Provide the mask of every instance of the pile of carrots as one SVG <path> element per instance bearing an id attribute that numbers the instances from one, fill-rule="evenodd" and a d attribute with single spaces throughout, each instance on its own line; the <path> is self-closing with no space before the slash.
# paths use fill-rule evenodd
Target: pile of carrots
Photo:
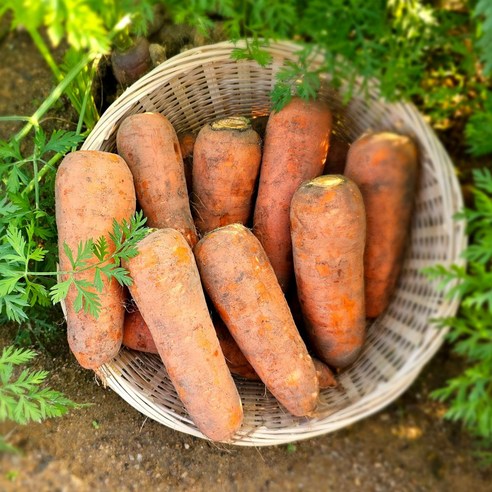
<path id="1" fill-rule="evenodd" d="M 401 268 L 417 182 L 418 164 L 417 147 L 409 137 L 388 132 L 366 133 L 349 146 L 333 138 L 331 109 L 323 102 L 293 99 L 285 108 L 269 115 L 263 139 L 246 117 L 234 116 L 205 124 L 196 137 L 188 134 L 179 140 L 171 123 L 162 114 L 146 113 L 127 116 L 117 132 L 117 154 L 97 151 L 78 151 L 67 156 L 59 167 L 56 182 L 56 212 L 61 272 L 71 269 L 63 244 L 75 251 L 79 242 L 106 235 L 109 245 L 113 220 L 130 219 L 139 204 L 152 231 L 136 245 L 139 254 L 125 263 L 133 282 L 129 289 L 134 309 L 128 312 L 128 293 L 113 280 L 104 279 L 99 318 L 73 308 L 77 292 L 73 285 L 66 299 L 69 346 L 82 367 L 96 369 L 116 356 L 122 343 L 135 350 L 159 353 L 179 396 L 197 427 L 212 440 L 229 441 L 243 423 L 242 404 L 231 372 L 244 378 L 261 380 L 285 409 L 295 416 L 315 416 L 320 389 L 337 385 L 332 369 L 344 369 L 358 358 L 365 339 L 366 318 L 376 318 L 387 308 Z M 91 281 L 91 269 L 76 274 Z"/>

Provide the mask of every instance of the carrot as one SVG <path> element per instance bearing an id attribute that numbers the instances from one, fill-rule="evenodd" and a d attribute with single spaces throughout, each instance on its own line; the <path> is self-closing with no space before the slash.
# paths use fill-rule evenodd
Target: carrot
<path id="1" fill-rule="evenodd" d="M 192 250 L 181 233 L 172 229 L 160 229 L 150 234 L 137 244 L 138 255 L 127 261 L 126 265 L 134 282 L 130 287 L 130 291 L 147 325 L 170 378 L 180 398 L 192 419 L 203 434 L 213 440 L 229 440 L 241 425 L 243 416 L 241 401 L 221 350 L 208 310 Z"/>
<path id="2" fill-rule="evenodd" d="M 214 324 L 221 348 L 231 373 L 235 374 L 249 380 L 259 380 L 259 377 L 249 362 L 244 355 L 222 320 L 220 317 L 216 316 L 213 319 Z"/>
<path id="3" fill-rule="evenodd" d="M 332 133 L 330 139 L 330 145 L 324 169 L 323 174 L 343 174 L 345 168 L 348 151 L 350 147 L 349 143 L 336 133 Z"/>
<path id="4" fill-rule="evenodd" d="M 166 117 L 158 113 L 143 113 L 129 116 L 122 123 L 117 133 L 117 143 L 118 153 L 124 158 L 131 170 L 134 178 L 137 197 L 140 205 L 147 218 L 147 224 L 154 228 L 174 228 L 180 231 L 192 246 L 197 242 L 196 232 L 191 213 L 182 158 L 179 143 L 174 129 Z"/>
<path id="5" fill-rule="evenodd" d="M 125 315 L 123 337 L 122 344 L 131 349 L 149 353 L 158 354 L 158 351 L 151 333 L 139 310 L 136 310 L 131 312 L 127 312 Z"/>
<path id="6" fill-rule="evenodd" d="M 192 133 L 186 133 L 178 135 L 178 139 L 183 160 L 184 159 L 193 157 L 194 147 L 196 140 L 196 136 Z"/>
<path id="7" fill-rule="evenodd" d="M 332 387 L 336 387 L 338 384 L 330 368 L 325 364 L 318 359 L 313 356 L 313 361 L 316 371 L 320 389 L 324 389 Z"/>
<path id="8" fill-rule="evenodd" d="M 286 291 L 291 280 L 293 269 L 289 217 L 290 202 L 295 191 L 304 181 L 314 178 L 322 173 L 328 149 L 332 120 L 331 114 L 327 106 L 319 101 L 307 102 L 295 97 L 288 105 L 278 112 L 271 113 L 267 125 L 257 198 L 254 214 L 254 233 L 262 243 L 283 290 Z"/>
<path id="9" fill-rule="evenodd" d="M 193 158 L 193 154 L 196 137 L 193 133 L 187 133 L 178 135 L 178 139 L 183 160 L 184 168 L 187 190 L 192 190 L 192 176 Z"/>
<path id="10" fill-rule="evenodd" d="M 370 318 L 376 318 L 387 308 L 401 269 L 405 247 L 408 237 L 410 223 L 416 191 L 418 168 L 417 148 L 409 137 L 388 132 L 364 135 L 353 143 L 348 154 L 345 175 L 352 179 L 359 186 L 364 200 L 367 217 L 367 236 L 364 262 L 365 278 L 366 315 Z"/>
<path id="11" fill-rule="evenodd" d="M 284 296 L 276 278 L 275 274 L 259 241 L 247 228 L 240 224 L 233 224 L 214 230 L 199 241 L 194 250 L 203 283 L 207 292 L 221 317 L 243 353 L 267 387 L 282 405 L 292 414 L 298 416 L 311 415 L 317 404 L 319 388 L 314 364 L 296 328 Z"/>
<path id="12" fill-rule="evenodd" d="M 114 49 L 111 54 L 111 62 L 114 76 L 119 83 L 125 87 L 129 86 L 138 80 L 152 68 L 152 61 L 150 53 L 150 46 L 147 39 L 140 37 L 135 40 L 129 48 L 122 50 Z"/>
<path id="13" fill-rule="evenodd" d="M 260 137 L 251 127 L 249 120 L 243 117 L 236 116 L 215 121 L 202 127 L 197 137 L 194 149 L 193 172 L 193 197 L 196 226 L 202 234 L 221 226 L 233 223 L 247 223 L 252 211 L 252 198 L 259 170 L 261 156 Z"/>
<path id="14" fill-rule="evenodd" d="M 354 182 L 340 175 L 325 175 L 304 183 L 294 195 L 291 205 L 291 226 L 295 274 L 299 298 L 309 338 L 316 353 L 323 362 L 341 368 L 348 366 L 358 356 L 364 340 L 365 325 L 363 259 L 365 236 L 365 215 L 362 196 Z"/>
<path id="15" fill-rule="evenodd" d="M 56 175 L 55 194 L 59 252 L 59 266 L 61 273 L 73 269 L 64 249 L 65 243 L 75 255 L 80 242 L 85 242 L 91 239 L 95 240 L 104 235 L 108 242 L 110 252 L 114 252 L 114 244 L 109 237 L 114 220 L 120 222 L 124 219 L 129 220 L 135 211 L 136 201 L 132 175 L 125 162 L 117 155 L 105 152 L 93 151 L 78 151 L 67 155 L 60 165 Z M 90 314 L 83 311 L 75 312 L 74 306 L 78 293 L 75 285 L 71 286 L 65 301 L 67 312 L 67 335 L 70 348 L 81 366 L 88 369 L 96 369 L 113 358 L 118 353 L 122 339 L 124 311 L 124 290 L 114 279 L 110 281 L 103 276 L 103 288 L 99 295 L 101 310 L 97 319 Z M 94 282 L 94 268 L 75 274 L 77 280 Z M 98 262 L 95 258 L 87 261 L 89 265 Z M 66 281 L 69 276 L 62 273 L 61 280 Z"/>

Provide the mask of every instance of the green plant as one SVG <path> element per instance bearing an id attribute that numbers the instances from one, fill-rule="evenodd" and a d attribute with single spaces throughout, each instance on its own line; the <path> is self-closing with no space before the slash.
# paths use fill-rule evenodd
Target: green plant
<path id="1" fill-rule="evenodd" d="M 304 97 L 313 97 L 319 84 L 319 73 L 329 73 L 335 86 L 343 85 L 349 95 L 354 92 L 357 79 L 362 78 L 362 91 L 368 91 L 370 78 L 378 79 L 383 96 L 391 99 L 412 94 L 417 87 L 422 67 L 422 58 L 433 29 L 434 19 L 432 10 L 417 1 L 391 0 L 387 1 L 337 0 L 328 3 L 322 0 L 310 0 L 306 2 L 276 0 L 270 1 L 226 0 L 218 1 L 202 1 L 182 2 L 174 1 L 166 2 L 178 22 L 188 22 L 206 30 L 210 27 L 209 16 L 215 14 L 224 18 L 224 27 L 229 38 L 236 41 L 245 36 L 248 40 L 246 46 L 235 51 L 236 58 L 252 58 L 263 64 L 269 63 L 270 57 L 263 49 L 271 39 L 297 39 L 301 46 L 299 63 L 290 63 L 281 70 L 273 97 L 278 106 L 285 104 L 293 92 Z M 319 54 L 324 60 L 319 70 L 310 70 L 310 58 Z"/>
<path id="2" fill-rule="evenodd" d="M 54 187 L 55 165 L 64 154 L 82 141 L 83 137 L 75 132 L 54 130 L 49 139 L 40 126 L 34 128 L 33 151 L 27 155 L 22 152 L 18 138 L 0 142 L 0 186 L 5 192 L 0 204 L 0 319 L 25 323 L 28 329 L 23 331 L 24 341 L 33 342 L 32 337 L 43 346 L 41 334 L 53 331 L 53 323 L 49 323 L 53 302 L 59 302 L 73 283 L 79 292 L 78 305 L 98 314 L 97 292 L 101 287 L 101 275 L 112 276 L 123 284 L 129 281 L 120 265 L 121 260 L 134 254 L 134 244 L 144 233 L 143 225 L 145 220 L 138 214 L 128 223 L 114 224 L 113 235 L 117 250 L 110 254 L 105 239 L 100 238 L 80 246 L 77 252 L 70 252 L 73 270 L 87 269 L 87 260 L 94 255 L 99 262 L 96 266 L 94 284 L 74 280 L 73 272 L 66 272 L 69 278 L 62 283 L 56 284 L 57 269 L 56 265 L 57 249 L 53 191 Z M 101 263 L 109 258 L 115 262 L 105 265 Z"/>
<path id="3" fill-rule="evenodd" d="M 19 322 L 28 319 L 29 307 L 37 309 L 51 305 L 50 300 L 55 304 L 65 298 L 72 284 L 77 291 L 75 310 L 83 309 L 96 317 L 100 314 L 100 304 L 98 296 L 103 287 L 102 277 L 114 278 L 122 285 L 129 285 L 131 281 L 127 271 L 121 266 L 121 262 L 138 254 L 135 245 L 147 233 L 147 229 L 143 227 L 146 220 L 140 211 L 128 222 L 124 220 L 120 225 L 115 220 L 110 236 L 115 245 L 115 250 L 111 253 L 105 236 L 79 244 L 76 252 L 72 251 L 64 244 L 64 250 L 70 261 L 72 269 L 65 272 L 57 271 L 53 258 L 49 261 L 45 258 L 49 250 L 39 241 L 49 239 L 55 236 L 53 218 L 40 210 L 39 216 L 48 220 L 49 224 L 46 228 L 36 227 L 36 214 L 26 211 L 29 221 L 21 228 L 13 223 L 3 224 L 4 234 L 0 247 L 1 256 L 0 265 L 0 313 L 4 312 L 7 318 Z M 76 278 L 76 273 L 94 268 L 94 277 L 92 282 Z M 12 204 L 4 201 L 4 209 L 10 217 L 13 210 Z M 56 282 L 57 275 L 64 275 L 68 277 L 65 281 Z M 48 246 L 55 250 L 56 245 L 52 242 Z"/>
<path id="4" fill-rule="evenodd" d="M 23 131 L 8 141 L 0 141 L 0 188 L 4 197 L 0 200 L 0 322 L 12 321 L 25 322 L 26 328 L 21 335 L 25 342 L 37 341 L 41 345 L 56 332 L 55 325 L 48 323 L 53 316 L 48 292 L 52 281 L 39 273 L 56 270 L 56 227 L 54 217 L 54 198 L 52 190 L 54 185 L 55 165 L 67 151 L 81 142 L 83 137 L 74 132 L 56 130 L 48 137 L 40 126 L 34 126 L 34 132 L 32 150 L 28 151 L 21 145 Z M 31 118 L 25 127 L 29 132 L 36 118 Z"/>
<path id="5" fill-rule="evenodd" d="M 9 12 L 11 16 L 11 29 L 22 26 L 28 32 L 36 46 L 55 76 L 57 82 L 61 82 L 66 74 L 56 61 L 47 43 L 41 34 L 42 27 L 46 27 L 48 37 L 55 48 L 65 36 L 68 41 L 80 54 L 78 61 L 85 59 L 79 70 L 80 74 L 91 69 L 91 65 L 96 58 L 96 53 L 106 53 L 109 49 L 109 43 L 100 18 L 82 3 L 75 0 L 64 0 L 60 2 L 45 0 L 40 1 L 32 0 L 5 0 L 0 7 L 0 17 Z M 90 94 L 90 88 L 85 83 L 84 77 L 77 74 L 76 81 L 65 89 L 74 108 L 81 114 L 85 103 L 84 119 L 88 128 L 92 128 L 98 118 L 98 113 L 93 99 Z"/>
<path id="6" fill-rule="evenodd" d="M 91 88 L 95 67 L 92 63 L 107 49 L 113 36 L 126 28 L 134 13 L 138 17 L 136 8 L 130 9 L 125 21 L 120 19 L 127 2 L 120 3 L 107 21 L 120 21 L 112 31 L 106 30 L 95 9 L 102 7 L 95 2 L 77 2 L 77 9 L 70 10 L 72 0 L 64 0 L 58 10 L 55 3 L 46 1 L 38 2 L 27 0 L 23 3 L 7 1 L 0 7 L 0 15 L 11 9 L 13 26 L 23 23 L 60 82 L 30 117 L 20 116 L 0 117 L 0 121 L 25 121 L 24 127 L 8 141 L 0 141 L 0 190 L 3 196 L 0 203 L 0 322 L 15 321 L 21 325 L 16 340 L 25 343 L 35 343 L 45 349 L 59 331 L 59 323 L 54 323 L 55 312 L 51 304 L 64 298 L 70 285 L 74 284 L 80 295 L 77 299 L 77 306 L 98 314 L 98 291 L 101 283 L 101 275 L 113 276 L 123 283 L 128 282 L 120 266 L 120 260 L 128 253 L 131 242 L 130 236 L 138 238 L 144 221 L 136 216 L 129 224 L 116 225 L 114 231 L 119 241 L 116 253 L 112 255 L 114 269 L 101 266 L 102 256 L 108 253 L 106 244 L 98 241 L 81 246 L 74 260 L 74 269 L 83 269 L 88 257 L 95 254 L 99 262 L 94 283 L 83 284 L 74 280 L 73 273 L 69 273 L 68 281 L 56 285 L 56 259 L 57 255 L 56 228 L 54 217 L 54 178 L 58 161 L 70 150 L 75 150 L 84 138 L 82 131 L 83 121 L 89 129 L 98 118 L 97 112 L 91 112 L 92 97 Z M 64 93 L 77 99 L 76 108 L 80 113 L 76 132 L 55 131 L 48 137 L 42 128 L 42 118 Z M 47 26 L 47 34 L 54 44 L 58 44 L 64 34 L 73 47 L 66 53 L 63 68 L 57 66 L 39 31 L 42 25 Z M 86 30 L 80 17 L 84 15 L 84 20 L 94 25 Z M 27 139 L 33 143 L 30 151 Z M 143 19 L 148 22 L 149 14 Z"/>
<path id="7" fill-rule="evenodd" d="M 64 92 L 69 98 L 74 108 L 80 116 L 79 133 L 83 122 L 88 130 L 92 129 L 99 118 L 99 114 L 92 92 L 92 88 L 101 56 L 109 52 L 113 44 L 120 46 L 128 46 L 131 34 L 142 34 L 153 17 L 152 0 L 29 0 L 4 0 L 0 6 L 0 18 L 9 12 L 11 16 L 11 28 L 23 27 L 28 32 L 37 48 L 54 74 L 57 82 L 62 82 L 70 72 L 77 66 L 77 72 L 70 83 L 65 87 Z M 57 48 L 64 39 L 70 48 L 64 53 L 63 61 L 59 64 L 52 53 L 52 48 Z M 51 47 L 42 35 L 44 28 Z"/>
<path id="8" fill-rule="evenodd" d="M 449 291 L 448 296 L 459 296 L 461 300 L 461 307 L 457 316 L 439 320 L 440 326 L 449 328 L 448 338 L 455 352 L 466 360 L 467 366 L 463 373 L 447 382 L 446 386 L 433 392 L 432 397 L 450 403 L 445 418 L 462 421 L 469 431 L 491 445 L 492 441 L 492 274 L 491 266 L 492 254 L 492 231 L 490 225 L 492 221 L 492 173 L 487 169 L 474 171 L 475 186 L 474 195 L 474 207 L 463 211 L 457 218 L 467 221 L 471 242 L 463 254 L 468 263 L 467 267 L 455 266 L 448 268 L 437 266 L 426 270 L 431 279 L 439 279 L 442 287 L 456 284 Z"/>
<path id="9" fill-rule="evenodd" d="M 27 122 L 23 128 L 8 141 L 0 141 L 0 188 L 3 192 L 3 197 L 0 201 L 0 322 L 15 321 L 23 325 L 16 340 L 26 343 L 36 343 L 43 347 L 51 340 L 58 330 L 53 318 L 52 302 L 59 302 L 64 296 L 73 282 L 80 293 L 79 304 L 97 314 L 98 310 L 97 291 L 100 287 L 100 275 L 113 276 L 123 283 L 128 282 L 120 266 L 120 260 L 130 254 L 132 245 L 143 233 L 142 227 L 145 221 L 141 215 L 134 217 L 130 223 L 116 224 L 113 231 L 117 245 L 115 253 L 108 255 L 107 245 L 101 239 L 81 245 L 78 252 L 73 252 L 75 269 L 84 269 L 88 258 L 94 254 L 101 265 L 103 255 L 117 262 L 97 269 L 93 285 L 74 281 L 73 272 L 69 272 L 68 280 L 56 285 L 56 259 L 57 255 L 56 228 L 54 213 L 54 181 L 57 162 L 69 151 L 77 147 L 85 137 L 78 132 L 54 130 L 48 138 L 40 124 L 41 118 L 77 75 L 84 61 L 81 61 L 57 86 L 31 117 L 0 117 L 0 120 L 22 120 Z M 27 151 L 23 140 L 32 134 L 32 151 Z"/>
<path id="10" fill-rule="evenodd" d="M 320 84 L 319 74 L 326 73 L 331 77 L 331 84 L 342 89 L 346 101 L 355 94 L 367 94 L 376 81 L 382 97 L 391 101 L 404 99 L 416 102 L 430 118 L 435 128 L 448 129 L 456 119 L 469 119 L 466 134 L 470 151 L 477 156 L 490 152 L 490 133 L 483 124 L 490 121 L 490 106 L 485 102 L 491 98 L 490 75 L 491 66 L 492 5 L 488 0 L 464 1 L 454 10 L 444 2 L 444 6 L 435 7 L 426 2 L 415 0 L 335 0 L 329 3 L 322 0 L 295 1 L 267 0 L 196 0 L 185 2 L 170 0 L 164 2 L 177 22 L 186 22 L 205 32 L 213 28 L 212 18 L 219 18 L 227 35 L 234 42 L 246 37 L 246 47 L 234 50 L 234 57 L 256 59 L 262 66 L 270 62 L 270 56 L 264 49 L 271 40 L 294 39 L 300 44 L 299 63 L 289 63 L 280 70 L 272 95 L 274 107 L 279 108 L 295 94 L 307 98 L 315 96 Z M 322 59 L 321 67 L 314 71 L 309 64 L 315 55 Z M 481 63 L 484 73 L 476 69 Z"/>
<path id="11" fill-rule="evenodd" d="M 29 362 L 36 356 L 35 351 L 7 346 L 3 350 L 0 356 L 0 422 L 9 421 L 22 425 L 26 424 L 32 421 L 39 422 L 49 418 L 65 415 L 70 409 L 79 408 L 83 406 L 72 401 L 59 392 L 43 385 L 49 373 L 45 371 L 32 371 L 24 368 L 19 372 L 16 368 Z M 0 453 L 8 451 L 15 452 L 15 448 L 6 442 L 5 436 L 0 436 Z"/>
<path id="12" fill-rule="evenodd" d="M 114 245 L 114 251 L 110 253 L 109 244 L 103 235 L 95 241 L 91 240 L 80 244 L 75 255 L 65 243 L 63 248 L 71 264 L 71 270 L 64 272 L 58 272 L 58 274 L 68 276 L 67 280 L 57 283 L 51 288 L 50 295 L 53 303 L 59 302 L 66 297 L 69 289 L 73 284 L 78 293 L 74 303 L 75 312 L 83 309 L 87 312 L 91 313 L 94 317 L 98 317 L 100 310 L 100 303 L 98 297 L 104 286 L 102 280 L 103 276 L 109 279 L 113 278 L 121 285 L 129 286 L 132 282 L 127 270 L 121 266 L 121 263 L 137 255 L 136 245 L 149 231 L 144 226 L 146 219 L 140 211 L 128 222 L 124 219 L 121 224 L 113 221 L 113 230 L 110 237 Z M 89 269 L 94 269 L 93 282 L 76 278 L 76 274 Z M 52 275 L 57 272 L 46 272 Z M 97 261 L 90 261 L 95 257 Z"/>

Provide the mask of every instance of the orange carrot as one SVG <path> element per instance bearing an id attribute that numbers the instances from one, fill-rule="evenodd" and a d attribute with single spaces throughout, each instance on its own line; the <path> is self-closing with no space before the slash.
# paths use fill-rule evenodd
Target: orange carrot
<path id="1" fill-rule="evenodd" d="M 319 101 L 308 102 L 295 98 L 279 112 L 271 113 L 267 126 L 260 175 L 258 194 L 254 214 L 254 232 L 261 242 L 273 267 L 282 288 L 285 293 L 291 280 L 293 269 L 289 217 L 290 202 L 295 191 L 304 181 L 316 177 L 322 173 L 328 149 L 332 120 L 331 114 L 327 106 Z"/>
<path id="2" fill-rule="evenodd" d="M 193 166 L 193 198 L 196 224 L 199 231 L 203 234 L 218 227 L 232 223 L 247 223 L 252 211 L 252 198 L 259 170 L 261 156 L 260 137 L 252 128 L 247 118 L 237 116 L 219 120 L 206 125 L 200 130 L 195 144 Z"/>
<path id="3" fill-rule="evenodd" d="M 363 196 L 367 217 L 367 236 L 364 262 L 365 278 L 366 315 L 371 318 L 379 316 L 387 307 L 397 282 L 401 267 L 408 236 L 410 223 L 416 191 L 418 168 L 417 148 L 409 137 L 387 132 L 366 134 L 353 143 L 348 154 L 345 175 L 352 179 L 359 187 Z"/>
<path id="4" fill-rule="evenodd" d="M 313 361 L 316 371 L 320 389 L 324 389 L 332 387 L 336 387 L 338 384 L 335 378 L 333 373 L 329 367 L 318 359 L 313 356 Z"/>
<path id="5" fill-rule="evenodd" d="M 193 157 L 194 147 L 196 140 L 196 136 L 192 133 L 186 133 L 178 135 L 178 139 L 183 160 L 184 159 Z"/>
<path id="6" fill-rule="evenodd" d="M 122 123 L 117 133 L 117 143 L 118 153 L 125 159 L 133 174 L 138 201 L 147 219 L 147 225 L 156 228 L 174 228 L 180 231 L 192 246 L 197 242 L 196 232 L 191 213 L 181 152 L 176 132 L 167 118 L 160 113 L 143 113 L 129 116 Z"/>
<path id="7" fill-rule="evenodd" d="M 319 388 L 314 365 L 298 332 L 284 296 L 268 259 L 258 239 L 243 225 L 233 224 L 218 229 L 208 234 L 197 243 L 194 250 L 203 283 L 207 292 L 221 317 L 243 353 L 267 387 L 282 405 L 292 414 L 298 416 L 311 415 L 317 404 Z"/>
<path id="8" fill-rule="evenodd" d="M 200 431 L 212 440 L 229 440 L 241 425 L 243 416 L 241 402 L 220 347 L 208 310 L 192 250 L 181 233 L 172 229 L 161 229 L 150 234 L 137 244 L 139 254 L 127 261 L 126 265 L 134 282 L 130 287 L 130 291 L 148 327 L 171 380 L 182 402 Z"/>
<path id="9" fill-rule="evenodd" d="M 128 222 L 135 211 L 136 201 L 132 175 L 125 162 L 117 155 L 105 152 L 93 151 L 78 151 L 67 155 L 57 170 L 55 189 L 56 216 L 59 250 L 59 266 L 61 272 L 71 271 L 72 267 L 64 249 L 64 243 L 76 254 L 79 243 L 97 239 L 102 236 L 107 237 L 110 253 L 114 252 L 114 244 L 109 237 L 114 220 L 120 222 L 125 218 Z M 83 311 L 75 312 L 74 304 L 78 294 L 76 287 L 72 284 L 65 301 L 67 312 L 67 335 L 70 348 L 80 364 L 86 369 L 96 369 L 113 358 L 118 353 L 122 339 L 124 311 L 124 290 L 114 279 L 110 281 L 103 276 L 103 288 L 99 295 L 101 309 L 98 319 Z M 74 275 L 77 280 L 94 282 L 94 269 L 89 269 Z M 61 274 L 61 281 L 68 280 L 68 274 Z M 95 258 L 87 263 L 95 263 L 99 260 Z"/>
<path id="10" fill-rule="evenodd" d="M 354 182 L 340 175 L 325 175 L 304 183 L 294 195 L 291 205 L 291 226 L 295 274 L 299 298 L 309 338 L 315 351 L 321 360 L 330 365 L 342 368 L 352 363 L 359 353 L 364 340 L 365 326 L 363 260 L 365 237 L 365 215 L 362 196 Z"/>
<path id="11" fill-rule="evenodd" d="M 254 380 L 258 380 L 260 379 L 251 365 L 244 355 L 222 320 L 220 317 L 216 316 L 213 319 L 214 324 L 221 348 L 229 368 L 232 373 L 247 379 Z"/>
<path id="12" fill-rule="evenodd" d="M 192 179 L 193 157 L 194 147 L 196 140 L 196 136 L 192 133 L 186 133 L 178 135 L 178 139 L 183 160 L 184 168 L 187 190 L 192 190 Z"/>
<path id="13" fill-rule="evenodd" d="M 131 312 L 127 312 L 125 315 L 124 327 L 122 344 L 131 349 L 149 353 L 158 354 L 158 351 L 151 333 L 139 310 L 136 310 Z"/>
<path id="14" fill-rule="evenodd" d="M 323 174 L 343 174 L 346 163 L 347 155 L 350 145 L 348 142 L 336 133 L 332 133 L 330 139 L 330 145 L 324 169 Z"/>

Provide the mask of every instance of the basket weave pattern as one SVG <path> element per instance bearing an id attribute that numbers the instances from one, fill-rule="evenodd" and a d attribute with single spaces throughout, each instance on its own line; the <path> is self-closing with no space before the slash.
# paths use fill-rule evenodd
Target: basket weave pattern
<path id="1" fill-rule="evenodd" d="M 387 104 L 380 101 L 376 90 L 372 91 L 369 101 L 355 99 L 346 107 L 335 93 L 325 88 L 320 95 L 332 106 L 336 132 L 350 143 L 367 129 L 403 132 L 414 138 L 419 147 L 421 167 L 419 189 L 413 218 L 411 236 L 398 286 L 387 311 L 369 326 L 367 339 L 361 356 L 352 366 L 339 375 L 339 388 L 322 390 L 316 417 L 310 419 L 293 417 L 283 409 L 261 383 L 236 379 L 244 410 L 244 424 L 232 443 L 239 445 L 274 445 L 304 439 L 333 431 L 374 413 L 394 400 L 411 384 L 442 343 L 444 332 L 432 326 L 429 319 L 455 314 L 458 302 L 447 300 L 441 292 L 420 273 L 422 268 L 438 263 L 448 265 L 461 262 L 459 255 L 466 243 L 463 225 L 452 220 L 452 215 L 462 207 L 460 189 L 449 158 L 436 136 L 415 108 L 408 104 Z M 253 117 L 270 113 L 270 92 L 275 82 L 275 74 L 286 60 L 295 60 L 298 47 L 290 43 L 271 44 L 269 50 L 273 58 L 273 63 L 264 69 L 252 61 L 233 61 L 230 56 L 232 47 L 228 42 L 187 51 L 162 64 L 127 90 L 105 113 L 84 144 L 83 149 L 100 150 L 115 152 L 116 131 L 122 120 L 131 114 L 148 111 L 164 113 L 179 133 L 199 130 L 204 124 L 217 118 L 238 114 Z M 117 358 L 103 367 L 101 373 L 107 384 L 131 405 L 147 416 L 181 432 L 203 437 L 187 414 L 176 393 L 158 356 L 136 352 L 123 348 Z"/>

